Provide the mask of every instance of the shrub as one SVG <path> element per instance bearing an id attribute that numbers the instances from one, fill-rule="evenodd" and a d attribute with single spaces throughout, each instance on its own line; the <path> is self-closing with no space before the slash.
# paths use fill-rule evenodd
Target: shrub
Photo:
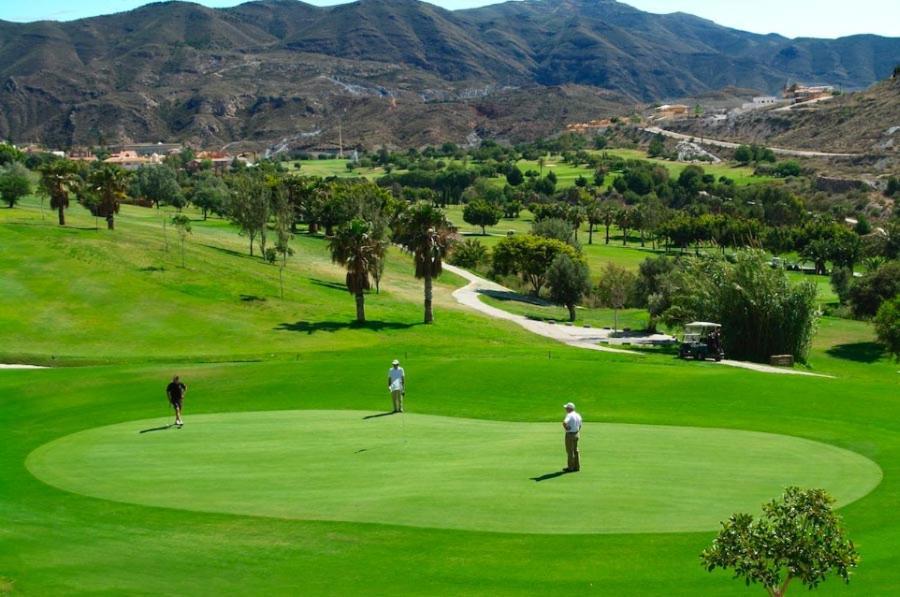
<path id="1" fill-rule="evenodd" d="M 838 267 L 833 269 L 830 279 L 831 286 L 842 305 L 846 303 L 849 297 L 849 294 L 853 279 L 853 272 L 849 268 L 843 267 Z"/>
<path id="2" fill-rule="evenodd" d="M 895 358 L 895 360 L 900 360 L 900 295 L 893 298 L 882 303 L 878 311 L 874 320 L 877 338 Z"/>
<path id="3" fill-rule="evenodd" d="M 805 362 L 816 324 L 816 285 L 806 281 L 792 286 L 784 270 L 769 267 L 765 254 L 759 251 L 738 251 L 732 263 L 720 258 L 687 258 L 683 269 L 674 271 L 669 280 L 672 285 L 671 305 L 662 316 L 668 325 L 681 325 L 696 320 L 714 321 L 723 325 L 723 336 L 726 353 L 735 358 L 767 363 L 772 354 L 792 354 L 798 362 Z"/>
<path id="4" fill-rule="evenodd" d="M 762 517 L 756 519 L 747 513 L 737 513 L 721 524 L 722 528 L 711 546 L 701 553 L 702 564 L 709 571 L 719 568 L 734 571 L 734 579 L 742 579 L 746 585 L 760 583 L 771 597 L 783 597 L 792 581 L 810 590 L 815 589 L 831 572 L 849 584 L 850 570 L 859 564 L 859 556 L 852 541 L 846 538 L 840 519 L 833 511 L 834 498 L 821 489 L 803 490 L 797 487 L 788 487 L 781 498 L 764 505 Z"/>
<path id="5" fill-rule="evenodd" d="M 800 176 L 802 173 L 802 168 L 797 161 L 785 161 L 776 165 L 773 171 L 776 176 L 784 178 Z"/>
<path id="6" fill-rule="evenodd" d="M 875 270 L 867 273 L 853 284 L 849 293 L 849 299 L 855 316 L 863 318 L 874 316 L 878 311 L 883 302 L 896 296 L 900 291 L 900 261 L 894 260 L 885 263 Z"/>
<path id="7" fill-rule="evenodd" d="M 450 257 L 450 262 L 454 265 L 469 269 L 475 269 L 489 261 L 489 250 L 479 240 L 473 239 L 467 239 L 454 247 Z"/>
<path id="8" fill-rule="evenodd" d="M 535 221 L 532 225 L 532 234 L 542 237 L 554 239 L 567 243 L 572 244 L 573 240 L 574 228 L 567 220 L 561 218 L 553 217 Z"/>

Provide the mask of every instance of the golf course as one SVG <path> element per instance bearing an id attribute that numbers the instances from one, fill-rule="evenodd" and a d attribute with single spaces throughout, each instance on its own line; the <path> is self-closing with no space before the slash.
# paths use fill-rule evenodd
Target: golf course
<path id="1" fill-rule="evenodd" d="M 300 231 L 292 241 L 281 294 L 278 267 L 248 253 L 248 240 L 226 221 L 186 209 L 193 229 L 181 239 L 169 224 L 174 211 L 123 205 L 112 231 L 74 203 L 62 228 L 37 196 L 0 211 L 0 363 L 38 365 L 42 369 L 0 369 L 0 593 L 31 595 L 107 594 L 496 595 L 524 594 L 705 595 L 764 594 L 721 571 L 706 572 L 698 556 L 732 512 L 752 513 L 793 485 L 828 490 L 861 559 L 849 585 L 831 578 L 816 590 L 821 595 L 895 595 L 899 593 L 900 401 L 897 364 L 879 346 L 868 322 L 821 317 L 806 367 L 820 376 L 778 375 L 674 358 L 672 352 L 607 353 L 571 347 L 461 306 L 451 295 L 465 280 L 446 272 L 434 282 L 434 325 L 422 324 L 422 288 L 410 256 L 391 246 L 380 289 L 366 294 L 367 323 L 358 324 L 342 267 L 332 264 L 326 239 Z M 584 417 L 579 474 L 563 474 L 562 405 L 572 400 Z M 385 374 L 396 357 L 406 370 L 405 413 L 391 413 Z M 183 427 L 176 427 L 164 390 L 175 374 L 186 384 Z M 602 246 L 593 259 L 636 268 L 638 249 Z"/>

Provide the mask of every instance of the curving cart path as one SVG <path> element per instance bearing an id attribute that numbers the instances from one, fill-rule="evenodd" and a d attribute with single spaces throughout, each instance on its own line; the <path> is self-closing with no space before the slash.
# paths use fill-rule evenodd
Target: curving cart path
<path id="1" fill-rule="evenodd" d="M 524 316 L 513 314 L 480 301 L 479 294 L 483 291 L 514 292 L 509 289 L 456 266 L 444 264 L 444 269 L 467 280 L 469 284 L 453 292 L 453 297 L 461 304 L 494 318 L 513 322 L 531 332 L 579 348 L 615 353 L 644 356 L 639 352 L 600 345 L 599 342 L 610 339 L 610 330 L 573 327 L 532 320 Z M 832 378 L 832 376 L 791 369 L 774 367 L 762 364 L 729 360 L 725 359 L 718 364 L 767 373 L 789 375 L 797 375 Z M 647 341 L 672 339 L 670 335 L 657 334 L 643 339 Z"/>

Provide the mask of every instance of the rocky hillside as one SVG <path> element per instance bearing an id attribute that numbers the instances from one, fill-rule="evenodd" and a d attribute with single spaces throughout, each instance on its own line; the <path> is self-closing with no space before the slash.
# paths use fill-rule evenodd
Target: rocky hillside
<path id="1" fill-rule="evenodd" d="M 768 144 L 774 146 L 823 151 L 867 154 L 889 158 L 893 163 L 900 154 L 900 76 L 876 84 L 867 90 L 845 94 L 826 101 L 797 106 L 790 110 L 778 110 L 751 112 L 729 120 L 724 124 L 714 126 L 704 125 L 702 121 L 684 121 L 671 127 L 685 133 L 740 142 Z"/>
<path id="2" fill-rule="evenodd" d="M 486 136 L 518 140 L 554 133 L 568 123 L 630 111 L 636 103 L 704 93 L 728 86 L 772 91 L 788 80 L 838 84 L 850 88 L 867 86 L 900 63 L 900 39 L 864 35 L 836 40 L 790 39 L 744 33 L 684 14 L 652 15 L 611 0 L 526 0 L 453 13 L 416 0 L 366 0 L 325 8 L 290 0 L 263 0 L 228 9 L 210 9 L 186 2 L 156 3 L 128 12 L 65 23 L 45 22 L 22 24 L 0 22 L 0 135 L 18 142 L 37 141 L 60 146 L 118 141 L 184 140 L 207 146 L 241 142 L 260 147 L 334 147 L 341 128 L 346 145 L 417 145 L 449 140 L 462 143 Z"/>

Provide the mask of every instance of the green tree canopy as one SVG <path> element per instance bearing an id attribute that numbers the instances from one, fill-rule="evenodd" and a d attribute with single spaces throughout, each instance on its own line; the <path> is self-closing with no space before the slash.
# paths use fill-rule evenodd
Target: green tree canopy
<path id="1" fill-rule="evenodd" d="M 486 235 L 486 226 L 494 226 L 499 222 L 503 215 L 503 211 L 498 207 L 483 199 L 475 199 L 465 206 L 463 212 L 463 218 L 465 222 L 472 225 L 481 227 L 482 231 L 482 235 Z"/>
<path id="2" fill-rule="evenodd" d="M 172 206 L 181 209 L 186 203 L 176 172 L 171 166 L 165 164 L 142 166 L 132 174 L 129 192 L 132 197 L 151 202 L 158 208 L 163 204 Z"/>
<path id="3" fill-rule="evenodd" d="M 556 239 L 546 238 L 531 234 L 526 234 L 505 238 L 493 249 L 493 267 L 495 272 L 502 275 L 513 274 L 520 275 L 526 283 L 531 285 L 533 294 L 537 295 L 546 282 L 548 269 L 558 254 L 565 254 L 574 260 L 581 260 L 580 254 L 571 245 Z"/>
<path id="4" fill-rule="evenodd" d="M 547 282 L 549 287 L 551 300 L 568 308 L 570 321 L 574 321 L 576 317 L 575 307 L 585 294 L 590 291 L 590 278 L 588 266 L 582 260 L 574 259 L 564 253 L 560 253 L 554 258 L 547 271 Z"/>
<path id="5" fill-rule="evenodd" d="M 893 260 L 884 263 L 874 271 L 868 272 L 854 282 L 850 289 L 849 299 L 854 315 L 861 318 L 874 316 L 884 301 L 891 299 L 900 293 L 900 261 Z"/>
<path id="6" fill-rule="evenodd" d="M 12 208 L 24 197 L 30 194 L 32 186 L 28 171 L 24 166 L 17 162 L 12 162 L 0 168 L 0 198 Z"/>
<path id="7" fill-rule="evenodd" d="M 708 572 L 720 568 L 733 571 L 735 578 L 743 579 L 747 585 L 760 583 L 772 597 L 783 597 L 792 581 L 800 582 L 808 589 L 814 589 L 832 572 L 848 583 L 851 571 L 858 565 L 859 557 L 853 542 L 845 537 L 840 518 L 832 511 L 834 499 L 821 489 L 802 490 L 796 487 L 789 487 L 780 500 L 774 500 L 763 506 L 763 515 L 756 520 L 751 514 L 735 514 L 722 524 L 722 528 L 711 546 L 702 552 L 701 561 Z"/>
<path id="8" fill-rule="evenodd" d="M 198 178 L 194 186 L 190 197 L 193 205 L 202 210 L 204 220 L 206 220 L 210 212 L 220 215 L 224 215 L 226 211 L 226 207 L 229 195 L 229 189 L 222 178 L 210 172 L 204 172 Z"/>
<path id="9" fill-rule="evenodd" d="M 874 320 L 877 338 L 895 358 L 895 360 L 900 361 L 900 294 L 891 299 L 884 302 L 879 308 Z"/>

